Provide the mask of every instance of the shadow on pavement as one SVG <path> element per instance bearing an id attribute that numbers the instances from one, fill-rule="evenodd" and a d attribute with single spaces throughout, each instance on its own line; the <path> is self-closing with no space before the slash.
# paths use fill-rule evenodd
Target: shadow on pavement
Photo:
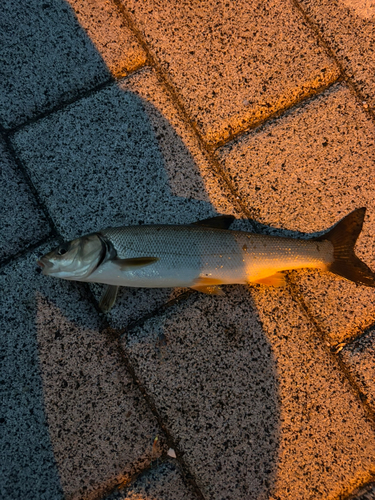
<path id="1" fill-rule="evenodd" d="M 121 480 L 121 474 L 133 474 L 149 463 L 150 453 L 148 446 L 157 430 L 143 403 L 137 402 L 132 380 L 122 380 L 124 370 L 110 346 L 98 337 L 98 320 L 95 312 L 78 293 L 80 285 L 39 276 L 33 266 L 34 253 L 21 270 L 17 263 L 10 264 L 4 274 L 4 286 L 8 291 L 4 329 L 8 333 L 4 346 L 7 419 L 2 449 L 7 450 L 2 479 L 4 498 L 15 498 L 33 490 L 34 498 L 62 498 L 61 487 L 68 498 L 95 498 Z M 125 348 L 159 412 L 184 455 L 184 459 L 207 498 L 249 498 L 264 499 L 273 484 L 276 472 L 279 420 L 277 371 L 272 353 L 248 290 L 244 287 L 228 287 L 225 298 L 197 295 L 163 315 L 148 321 L 145 327 L 132 331 Z M 15 148 L 62 236 L 68 239 L 108 226 L 153 223 L 185 223 L 214 216 L 218 209 L 213 201 L 218 193 L 208 191 L 196 162 L 179 134 L 156 106 L 142 96 L 152 91 L 155 79 L 150 70 L 146 69 L 120 82 L 116 82 L 18 131 L 14 137 Z M 125 326 L 166 302 L 173 292 L 169 290 L 124 290 L 112 317 L 115 327 Z M 86 37 L 70 9 L 68 17 L 64 0 L 53 0 L 54 9 L 65 11 L 65 21 L 59 17 L 48 21 L 53 28 L 57 22 L 72 25 L 70 45 L 75 52 L 86 47 L 76 61 L 88 56 Z M 41 32 L 43 41 L 61 66 L 70 53 L 60 50 L 58 40 Z M 135 439 L 130 448 L 122 447 L 132 434 L 133 425 Z M 54 82 L 38 82 L 40 93 Z M 39 414 L 30 425 L 29 412 Z M 44 59 L 37 50 L 31 57 Z M 27 66 L 29 56 L 25 53 L 23 63 Z M 127 421 L 129 412 L 138 416 Z M 58 470 L 53 469 L 53 454 Z"/>

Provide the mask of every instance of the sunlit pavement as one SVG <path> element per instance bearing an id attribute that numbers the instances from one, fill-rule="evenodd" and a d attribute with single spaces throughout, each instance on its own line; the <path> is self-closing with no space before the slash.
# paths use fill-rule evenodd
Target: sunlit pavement
<path id="1" fill-rule="evenodd" d="M 0 499 L 200 500 L 375 499 L 375 291 L 324 272 L 302 270 L 287 273 L 287 287 L 227 286 L 224 297 L 205 295 L 185 289 L 121 289 L 116 305 L 107 316 L 97 310 L 102 287 L 41 276 L 36 259 L 62 241 L 109 226 L 192 222 L 219 214 L 234 214 L 233 228 L 284 236 L 320 233 L 356 208 L 367 207 L 363 229 L 355 253 L 375 271 L 375 146 L 375 7 L 367 0 L 182 1 L 124 0 L 31 0 L 27 3 L 4 0 L 0 17 L 0 126 L 1 195 L 0 240 L 1 332 Z"/>

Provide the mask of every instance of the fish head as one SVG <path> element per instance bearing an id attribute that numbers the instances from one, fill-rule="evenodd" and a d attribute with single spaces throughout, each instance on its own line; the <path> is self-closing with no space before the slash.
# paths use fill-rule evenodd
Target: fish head
<path id="1" fill-rule="evenodd" d="M 83 280 L 93 272 L 103 260 L 106 250 L 105 244 L 97 234 L 92 234 L 63 243 L 58 247 L 40 258 L 37 263 L 42 269 L 42 274 L 70 280 Z"/>

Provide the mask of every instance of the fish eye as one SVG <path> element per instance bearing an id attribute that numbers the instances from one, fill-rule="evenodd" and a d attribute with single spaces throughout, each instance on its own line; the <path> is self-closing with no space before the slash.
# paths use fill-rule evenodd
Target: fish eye
<path id="1" fill-rule="evenodd" d="M 58 248 L 57 253 L 57 254 L 61 256 L 62 255 L 63 255 L 68 251 L 66 247 L 62 246 Z"/>

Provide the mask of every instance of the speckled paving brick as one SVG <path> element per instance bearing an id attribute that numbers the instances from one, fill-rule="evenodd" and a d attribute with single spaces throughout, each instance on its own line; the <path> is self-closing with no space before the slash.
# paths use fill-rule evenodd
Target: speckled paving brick
<path id="1" fill-rule="evenodd" d="M 152 223 L 188 223 L 220 213 L 236 213 L 226 194 L 224 185 L 212 172 L 210 164 L 191 133 L 184 125 L 170 99 L 165 93 L 151 70 L 146 69 L 99 92 L 16 133 L 14 137 L 14 144 L 54 221 L 64 237 L 69 238 L 110 226 Z M 121 327 L 146 312 L 151 311 L 170 298 L 172 290 L 149 290 L 139 293 L 133 301 L 134 291 L 124 291 L 120 295 L 119 307 L 112 312 L 115 324 Z"/>
<path id="2" fill-rule="evenodd" d="M 99 330 L 97 312 L 86 300 L 83 288 L 74 283 L 49 278 L 36 273 L 36 257 L 48 247 L 44 246 L 2 268 L 0 278 L 2 293 L 1 315 L 2 383 L 1 387 L 5 409 L 3 415 L 0 452 L 1 458 L 0 490 L 8 494 L 1 498 L 22 498 L 33 494 L 33 498 L 50 500 L 60 498 L 62 489 L 66 499 L 94 499 L 149 465 L 162 449 L 163 436 L 141 393 L 134 385 L 124 366 L 120 352 Z M 158 434 L 161 448 L 157 450 L 151 445 Z"/>
<path id="3" fill-rule="evenodd" d="M 2 11 L 0 23 L 0 123 L 6 128 L 15 126 L 71 98 L 80 92 L 85 91 L 109 79 L 110 74 L 101 56 L 78 22 L 72 9 L 65 0 L 31 0 L 26 3 L 6 0 L 2 2 Z"/>
<path id="4" fill-rule="evenodd" d="M 0 172 L 1 176 L 0 199 L 0 261 L 15 254 L 31 245 L 36 243 L 48 234 L 50 230 L 49 224 L 44 213 L 37 205 L 36 201 L 21 172 L 19 172 L 14 160 L 0 137 Z"/>
<path id="5" fill-rule="evenodd" d="M 375 65 L 375 51 L 373 42 L 375 35 L 375 6 L 373 2 L 364 0 L 338 0 L 334 1 L 328 0 L 298 0 L 308 17 L 319 30 L 323 38 L 335 54 L 343 67 L 356 86 L 363 94 L 365 98 L 364 105 L 375 107 L 375 83 L 374 79 Z"/>
<path id="6" fill-rule="evenodd" d="M 362 391 L 365 395 L 369 403 L 375 411 L 375 329 L 373 328 L 360 337 L 355 341 L 347 345 L 341 352 L 342 359 L 347 365 L 357 382 Z"/>
<path id="7" fill-rule="evenodd" d="M 306 317 L 285 290 L 259 288 L 252 296 L 249 287 L 225 287 L 226 297 L 196 295 L 160 317 L 148 320 L 144 325 L 131 331 L 123 341 L 124 348 L 133 361 L 137 375 L 152 397 L 156 407 L 173 436 L 186 462 L 205 498 L 219 500 L 244 498 L 307 499 L 313 491 L 316 499 L 337 498 L 340 494 L 347 493 L 369 479 L 375 467 L 375 435 L 357 399 L 341 374 L 329 352 L 323 349 Z"/>
<path id="8" fill-rule="evenodd" d="M 356 246 L 356 254 L 375 271 L 375 255 L 373 251 L 375 238 L 375 208 L 373 190 L 375 179 L 374 163 L 375 159 L 374 141 L 375 127 L 349 90 L 343 85 L 338 85 L 319 97 L 235 141 L 218 152 L 223 166 L 241 197 L 258 222 L 277 228 L 279 235 L 289 235 L 291 230 L 306 233 L 314 233 L 329 228 L 354 209 L 363 206 L 368 207 L 363 229 Z M 351 337 L 375 321 L 375 289 L 357 285 L 326 273 L 300 271 L 295 274 L 298 287 L 311 313 L 329 336 L 330 341 L 335 344 Z"/>
<path id="9" fill-rule="evenodd" d="M 198 4 L 185 0 L 164 2 L 121 0 L 130 12 L 136 25 L 147 41 L 154 56 L 165 72 L 175 88 L 192 121 L 208 143 L 214 144 L 290 105 L 302 98 L 331 83 L 338 77 L 338 69 L 318 44 L 315 35 L 306 25 L 302 17 L 290 1 L 279 2 L 274 0 L 251 2 L 239 1 L 234 4 L 220 0 L 211 0 Z"/>
<path id="10" fill-rule="evenodd" d="M 114 77 L 120 77 L 125 75 L 145 64 L 146 60 L 146 55 L 137 40 L 134 34 L 128 26 L 124 17 L 120 12 L 113 1 L 103 0 L 87 0 L 83 2 L 80 0 L 67 0 L 72 7 L 79 22 L 103 59 L 106 65 Z"/>
<path id="11" fill-rule="evenodd" d="M 191 486 L 185 482 L 182 476 L 181 471 L 176 462 L 169 461 L 163 463 L 159 466 L 155 466 L 135 480 L 131 485 L 109 496 L 104 500 L 139 500 L 143 499 L 152 500 L 195 500 L 198 498 L 193 492 Z"/>

